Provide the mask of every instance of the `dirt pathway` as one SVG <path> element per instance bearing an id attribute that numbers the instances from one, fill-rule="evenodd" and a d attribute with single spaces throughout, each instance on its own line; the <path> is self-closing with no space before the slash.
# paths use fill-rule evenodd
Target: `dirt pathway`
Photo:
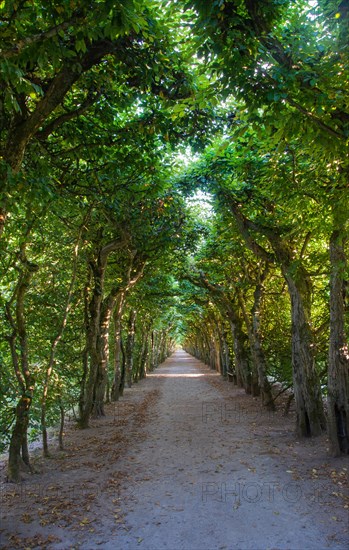
<path id="1" fill-rule="evenodd" d="M 259 402 L 223 381 L 218 375 L 184 352 L 178 351 L 145 380 L 130 389 L 115 408 L 110 407 L 108 419 L 96 422 L 88 432 L 72 431 L 67 436 L 67 450 L 64 456 L 57 455 L 50 461 L 37 460 L 41 474 L 27 479 L 19 488 L 3 484 L 4 517 L 2 522 L 3 548 L 48 548 L 65 550 L 73 548 L 119 550 L 189 550 L 345 549 L 348 543 L 347 464 L 345 459 L 330 460 L 326 455 L 326 438 L 297 442 L 292 434 L 293 418 L 284 419 L 280 412 L 268 413 L 262 410 Z"/>

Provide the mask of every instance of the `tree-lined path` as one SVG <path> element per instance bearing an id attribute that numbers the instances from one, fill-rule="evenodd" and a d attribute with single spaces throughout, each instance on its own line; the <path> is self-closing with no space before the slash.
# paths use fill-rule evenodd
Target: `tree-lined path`
<path id="1" fill-rule="evenodd" d="M 349 452 L 349 213 L 349 56 L 347 0 L 118 0 L 0 0 L 0 453 L 8 453 L 3 467 L 4 535 L 8 548 L 115 548 L 187 548 L 340 548 L 345 538 L 347 463 Z M 177 349 L 185 349 L 195 360 L 179 352 L 162 365 Z"/>
<path id="2" fill-rule="evenodd" d="M 231 384 L 226 384 L 218 374 L 182 350 L 178 350 L 138 385 L 126 390 L 123 400 L 107 407 L 107 418 L 93 421 L 88 432 L 69 428 L 64 459 L 57 455 L 50 461 L 35 460 L 41 474 L 32 476 L 19 486 L 4 486 L 3 548 L 42 548 L 63 549 L 80 547 L 86 549 L 158 550 L 307 549 L 345 549 L 347 537 L 347 511 L 344 507 L 345 479 L 345 459 L 327 459 L 322 438 L 299 444 L 292 432 L 293 418 L 284 418 L 279 411 L 271 413 L 263 410 L 259 402 Z"/>
<path id="3" fill-rule="evenodd" d="M 348 285 L 349 203 L 348 182 L 349 94 L 348 1 L 338 0 L 213 0 L 121 0 L 117 2 L 96 0 L 5 0 L 0 2 L 0 205 L 0 452 L 8 452 L 8 480 L 17 484 L 32 465 L 28 446 L 41 432 L 44 456 L 49 458 L 48 430 L 61 423 L 59 447 L 63 448 L 64 418 L 72 413 L 81 429 L 88 429 L 92 418 L 104 417 L 106 403 L 118 401 L 125 389 L 155 369 L 179 345 L 224 376 L 229 372 L 239 388 L 259 399 L 268 411 L 276 407 L 270 380 L 293 392 L 294 425 L 298 438 L 321 437 L 327 430 L 329 456 L 349 454 L 349 418 Z"/>

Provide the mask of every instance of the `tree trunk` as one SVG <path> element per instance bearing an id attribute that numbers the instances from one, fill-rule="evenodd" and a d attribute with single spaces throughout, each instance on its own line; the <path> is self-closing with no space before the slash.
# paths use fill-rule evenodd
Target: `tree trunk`
<path id="1" fill-rule="evenodd" d="M 108 345 L 109 332 L 106 332 L 104 328 L 102 334 L 97 335 L 97 340 L 96 361 L 97 359 L 95 382 L 93 392 L 94 397 L 91 412 L 91 416 L 94 418 L 99 418 L 105 416 L 104 406 L 105 392 L 107 380 L 107 368 L 109 352 L 108 349 L 109 343 Z"/>
<path id="2" fill-rule="evenodd" d="M 43 451 L 43 455 L 45 458 L 49 458 L 50 454 L 49 453 L 48 442 L 48 438 L 46 422 L 46 397 L 45 395 L 45 400 L 41 405 L 41 425 L 42 437 Z"/>
<path id="3" fill-rule="evenodd" d="M 73 252 L 72 273 L 62 318 L 57 333 L 52 342 L 43 386 L 41 404 L 41 424 L 42 430 L 43 452 L 44 457 L 49 457 L 48 440 L 47 433 L 46 420 L 47 400 L 50 380 L 53 370 L 55 362 L 55 355 L 57 347 L 63 335 L 72 305 L 71 303 L 76 279 L 80 241 L 87 221 L 90 215 L 90 209 L 85 216 L 79 229 Z"/>
<path id="4" fill-rule="evenodd" d="M 106 340 L 100 339 L 101 321 L 103 325 L 102 311 L 104 284 L 105 274 L 107 265 L 108 257 L 111 253 L 126 246 L 128 242 L 127 236 L 122 239 L 116 239 L 106 244 L 101 248 L 97 252 L 94 259 L 89 262 L 89 266 L 92 272 L 94 282 L 94 286 L 91 299 L 88 310 L 88 317 L 86 329 L 86 349 L 88 353 L 89 361 L 89 370 L 85 386 L 84 398 L 81 401 L 83 405 L 79 422 L 81 428 L 87 428 L 89 423 L 90 416 L 93 410 L 99 415 L 103 413 L 100 406 L 103 402 L 105 386 L 105 364 L 101 364 L 101 358 L 105 351 L 104 345 Z M 101 396 L 103 392 L 103 399 Z"/>
<path id="5" fill-rule="evenodd" d="M 252 384 L 252 394 L 257 395 L 261 394 L 263 405 L 270 410 L 276 410 L 271 391 L 271 387 L 267 378 L 267 374 L 266 360 L 263 348 L 260 324 L 260 311 L 263 293 L 263 283 L 267 275 L 268 269 L 267 266 L 260 276 L 255 288 L 253 305 L 251 311 L 251 322 L 247 312 L 242 295 L 239 299 L 246 324 L 251 351 L 251 355 L 254 366 L 253 372 L 255 373 Z M 256 385 L 258 385 L 258 391 L 256 391 Z M 257 380 L 254 379 L 257 375 Z"/>
<path id="6" fill-rule="evenodd" d="M 142 337 L 142 347 L 140 355 L 139 371 L 138 376 L 139 379 L 142 379 L 146 377 L 146 368 L 148 355 L 149 347 L 149 333 L 147 329 L 146 328 L 143 332 Z"/>
<path id="7" fill-rule="evenodd" d="M 339 212 L 337 205 L 334 209 L 334 222 L 335 228 L 330 239 L 330 256 L 331 266 L 330 289 L 330 333 L 328 379 L 328 431 L 331 456 L 338 456 L 342 453 L 349 454 L 349 355 L 348 344 L 345 332 L 345 300 L 346 296 L 345 281 L 346 262 L 345 247 L 347 236 L 345 230 L 345 218 L 348 213 Z"/>
<path id="8" fill-rule="evenodd" d="M 125 386 L 126 376 L 126 368 L 125 351 L 123 343 L 122 336 L 120 341 L 121 347 L 121 367 L 120 374 L 119 393 L 119 397 L 123 396 Z"/>
<path id="9" fill-rule="evenodd" d="M 210 326 L 209 333 L 209 351 L 210 349 L 209 362 L 210 368 L 215 370 L 216 366 L 216 344 L 214 334 L 212 333 L 212 329 Z"/>
<path id="10" fill-rule="evenodd" d="M 293 258 L 294 254 L 290 245 L 282 240 L 277 233 L 270 232 L 268 236 L 281 267 L 282 273 L 287 284 L 291 302 L 292 336 L 292 359 L 293 379 L 296 413 L 296 431 L 299 436 L 318 436 L 326 429 L 326 421 L 322 398 L 320 382 L 315 363 L 313 338 L 310 326 L 311 318 L 311 302 L 312 286 L 310 276 L 299 258 L 296 262 Z M 304 250 L 308 240 L 308 235 L 301 249 Z"/>
<path id="11" fill-rule="evenodd" d="M 111 377 L 107 376 L 106 386 L 105 393 L 105 403 L 108 404 L 111 402 L 110 394 L 111 390 L 110 382 L 110 378 Z"/>
<path id="12" fill-rule="evenodd" d="M 28 430 L 26 429 L 24 433 L 24 437 L 23 437 L 21 449 L 23 462 L 30 472 L 33 472 L 33 470 L 30 463 L 30 459 L 28 443 Z M 28 427 L 29 425 L 29 418 L 28 420 Z"/>
<path id="13" fill-rule="evenodd" d="M 218 334 L 214 337 L 214 367 L 216 371 L 220 374 L 222 374 L 221 355 L 221 347 L 220 338 Z"/>
<path id="14" fill-rule="evenodd" d="M 20 399 L 16 407 L 16 418 L 14 427 L 12 432 L 9 449 L 8 470 L 8 477 L 9 481 L 16 482 L 20 481 L 21 477 L 20 473 L 22 469 L 31 469 L 30 466 L 27 442 L 27 432 L 29 421 L 29 413 L 32 401 L 32 392 L 28 392 L 28 394 L 23 395 Z"/>
<path id="15" fill-rule="evenodd" d="M 148 347 L 148 333 L 147 329 L 143 326 L 141 334 L 141 338 L 140 347 L 137 359 L 136 366 L 134 369 L 134 373 L 133 380 L 135 383 L 145 377 L 146 373 L 146 364 Z M 144 320 L 143 323 L 144 326 Z"/>
<path id="16" fill-rule="evenodd" d="M 89 356 L 87 347 L 85 345 L 82 355 L 82 375 L 80 383 L 79 394 L 79 401 L 78 405 L 79 409 L 79 417 L 78 422 L 80 425 L 80 420 L 82 416 L 85 409 L 85 400 L 86 386 L 87 378 L 89 370 Z"/>
<path id="17" fill-rule="evenodd" d="M 298 279 L 297 283 L 289 274 L 289 272 L 285 274 L 291 299 L 292 333 L 292 356 L 293 378 L 295 401 L 297 418 L 296 423 L 296 430 L 299 436 L 314 436 L 319 435 L 324 431 L 326 423 L 324 413 L 319 379 L 316 370 L 313 349 L 313 340 L 310 328 L 309 321 L 310 288 L 308 283 L 306 274 L 298 272 Z"/>
<path id="18" fill-rule="evenodd" d="M 156 346 L 157 334 L 155 330 L 154 329 L 151 333 L 151 344 L 150 363 L 150 369 L 148 370 L 152 371 L 155 369 L 156 365 Z"/>
<path id="19" fill-rule="evenodd" d="M 242 322 L 238 315 L 231 311 L 228 313 L 233 340 L 233 344 L 235 364 L 236 376 L 237 385 L 244 388 L 247 394 L 251 394 L 251 378 L 248 355 L 246 351 L 245 343 L 247 338 L 242 329 Z"/>
<path id="20" fill-rule="evenodd" d="M 120 294 L 118 298 L 116 307 L 114 313 L 114 375 L 111 392 L 111 400 L 114 402 L 118 401 L 120 394 L 121 368 L 121 351 L 122 327 L 121 323 L 122 319 L 122 314 L 125 301 L 125 294 Z"/>
<path id="21" fill-rule="evenodd" d="M 247 337 L 242 328 L 242 320 L 238 312 L 236 312 L 235 307 L 230 298 L 219 285 L 214 285 L 209 282 L 204 274 L 200 274 L 200 279 L 203 285 L 211 291 L 212 295 L 216 302 L 223 317 L 228 316 L 233 342 L 234 356 L 234 360 L 236 376 L 236 381 L 237 385 L 244 388 L 249 395 L 251 391 L 252 380 L 248 354 L 245 345 Z"/>
<path id="22" fill-rule="evenodd" d="M 65 413 L 63 405 L 60 399 L 59 403 L 60 415 L 60 427 L 59 431 L 58 440 L 59 450 L 63 451 L 64 449 L 63 439 L 64 431 L 65 417 Z"/>
<path id="23" fill-rule="evenodd" d="M 230 370 L 230 360 L 229 347 L 227 341 L 227 335 L 225 329 L 224 329 L 222 333 L 221 357 L 222 371 L 222 376 L 226 376 L 228 371 Z"/>
<path id="24" fill-rule="evenodd" d="M 259 384 L 263 405 L 270 410 L 275 410 L 275 405 L 274 403 L 270 384 L 267 377 L 267 368 L 265 354 L 263 348 L 260 324 L 260 310 L 263 292 L 263 284 L 259 283 L 256 287 L 254 293 L 254 301 L 251 313 L 252 313 L 252 325 L 253 343 L 252 348 L 257 367 Z"/>
<path id="25" fill-rule="evenodd" d="M 94 392 L 96 383 L 98 368 L 98 356 L 97 349 L 98 329 L 95 325 L 95 319 L 92 325 L 87 332 L 87 347 L 89 359 L 89 370 L 86 381 L 83 402 L 83 409 L 79 420 L 79 424 L 82 429 L 88 428 L 90 416 L 92 411 L 95 397 Z M 93 308 L 90 308 L 91 316 L 94 314 Z M 97 316 L 97 311 L 94 312 Z"/>
<path id="26" fill-rule="evenodd" d="M 97 353 L 98 361 L 94 393 L 94 401 L 92 409 L 92 416 L 95 418 L 105 416 L 104 407 L 104 401 L 108 375 L 109 353 L 109 331 L 111 318 L 115 305 L 118 300 L 118 294 L 123 294 L 117 289 L 113 289 L 106 298 L 102 301 L 99 328 L 99 332 L 97 338 Z"/>
<path id="27" fill-rule="evenodd" d="M 227 201 L 241 233 L 247 245 L 254 254 L 268 263 L 276 263 L 281 267 L 282 273 L 287 283 L 291 301 L 292 331 L 292 356 L 294 391 L 297 416 L 296 430 L 300 436 L 312 436 L 319 435 L 325 428 L 325 419 L 319 380 L 316 371 L 313 353 L 313 344 L 310 326 L 311 285 L 309 276 L 301 261 L 301 256 L 295 263 L 293 246 L 279 235 L 278 229 L 260 225 L 249 219 L 243 214 L 239 204 L 232 195 L 224 193 L 224 197 Z M 273 249 L 274 255 L 264 249 L 253 236 L 254 231 L 266 237 Z M 308 234 L 301 250 L 304 251 L 309 238 Z"/>
<path id="28" fill-rule="evenodd" d="M 101 306 L 103 294 L 104 279 L 106 262 L 100 262 L 100 255 L 98 260 L 90 265 L 92 269 L 94 284 L 93 294 L 89 306 L 89 320 L 86 329 L 86 348 L 89 359 L 89 370 L 85 386 L 82 409 L 79 422 L 81 429 L 87 428 L 89 424 L 89 420 L 93 407 L 95 397 L 94 392 L 96 384 L 99 358 L 97 349 L 98 343 Z"/>
<path id="29" fill-rule="evenodd" d="M 16 377 L 22 394 L 16 407 L 16 418 L 10 441 L 8 467 L 8 477 L 10 481 L 17 482 L 20 480 L 20 474 L 21 466 L 25 465 L 31 471 L 27 440 L 27 433 L 29 422 L 29 416 L 34 390 L 34 380 L 29 368 L 29 355 L 25 313 L 24 307 L 26 294 L 29 288 L 31 279 L 33 275 L 40 267 L 27 261 L 23 247 L 21 253 L 22 269 L 17 287 L 13 296 L 10 301 L 6 305 L 6 316 L 13 331 L 11 335 L 8 339 L 10 346 L 13 365 Z M 11 306 L 14 301 L 16 302 L 15 309 L 15 315 L 13 316 L 11 310 Z"/>
<path id="30" fill-rule="evenodd" d="M 128 323 L 128 329 L 125 350 L 125 359 L 126 381 L 127 386 L 129 389 L 132 385 L 132 381 L 134 357 L 134 349 L 135 331 L 136 311 L 132 309 L 130 312 Z"/>
<path id="31" fill-rule="evenodd" d="M 252 362 L 251 375 L 251 392 L 252 396 L 259 396 L 260 394 L 259 375 L 258 377 L 259 367 L 258 362 L 259 358 L 255 352 L 255 336 L 253 332 L 253 326 L 246 309 L 245 298 L 239 293 L 238 297 L 240 306 L 244 320 L 247 332 L 251 354 Z"/>
<path id="32" fill-rule="evenodd" d="M 89 339 L 85 338 L 85 344 L 84 349 L 82 353 L 82 375 L 80 383 L 79 400 L 79 418 L 80 420 L 85 409 L 85 399 L 86 385 L 89 369 L 89 359 L 88 344 L 88 340 Z M 91 272 L 89 269 L 89 276 L 84 288 L 84 324 L 85 334 L 89 333 L 88 332 L 89 322 L 89 290 L 91 283 Z"/>

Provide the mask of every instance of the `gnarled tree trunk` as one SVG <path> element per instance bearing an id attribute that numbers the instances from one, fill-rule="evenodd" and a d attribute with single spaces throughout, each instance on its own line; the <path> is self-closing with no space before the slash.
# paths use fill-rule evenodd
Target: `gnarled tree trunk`
<path id="1" fill-rule="evenodd" d="M 12 334 L 8 337 L 15 374 L 20 387 L 21 395 L 16 407 L 15 416 L 15 424 L 11 435 L 9 451 L 8 470 L 8 477 L 10 481 L 19 482 L 21 477 L 20 472 L 22 467 L 31 470 L 27 440 L 27 433 L 29 422 L 29 415 L 33 397 L 34 387 L 34 379 L 30 371 L 29 364 L 29 356 L 27 332 L 24 308 L 25 304 L 25 298 L 33 275 L 40 267 L 27 261 L 23 251 L 22 256 L 22 269 L 18 285 L 12 298 L 6 305 L 6 317 L 12 329 Z M 15 312 L 13 316 L 11 309 L 13 302 L 15 302 Z"/>
<path id="2" fill-rule="evenodd" d="M 97 351 L 98 362 L 97 369 L 94 392 L 94 400 L 91 413 L 94 418 L 105 416 L 104 407 L 104 401 L 107 382 L 109 355 L 109 330 L 112 313 L 116 302 L 118 291 L 117 289 L 113 289 L 107 297 L 102 302 L 99 326 L 99 331 L 97 339 Z"/>
<path id="3" fill-rule="evenodd" d="M 299 260 L 295 261 L 292 245 L 280 236 L 278 230 L 258 224 L 246 217 L 242 212 L 239 203 L 230 195 L 224 194 L 240 231 L 247 245 L 256 256 L 267 262 L 278 264 L 287 283 L 291 301 L 292 333 L 292 359 L 294 391 L 297 417 L 296 428 L 297 433 L 302 436 L 316 436 L 323 432 L 326 425 L 319 379 L 315 366 L 313 340 L 310 328 L 311 290 L 310 278 L 306 270 L 302 265 L 301 258 L 309 239 L 310 234 L 306 237 Z M 268 240 L 273 250 L 273 254 L 264 249 L 253 236 L 254 232 L 264 235 Z"/>
<path id="4" fill-rule="evenodd" d="M 94 286 L 92 298 L 89 304 L 89 314 L 88 325 L 86 328 L 86 348 L 89 360 L 89 370 L 86 381 L 83 402 L 83 406 L 79 421 L 80 428 L 87 428 L 89 424 L 89 420 L 93 407 L 95 397 L 94 392 L 96 383 L 98 368 L 98 362 L 99 360 L 97 348 L 98 343 L 101 306 L 103 295 L 104 280 L 106 264 L 106 259 L 102 262 L 99 254 L 97 261 L 89 264 L 93 274 Z"/>
<path id="5" fill-rule="evenodd" d="M 296 425 L 297 433 L 301 436 L 313 436 L 320 435 L 324 430 L 326 426 L 319 379 L 316 369 L 313 348 L 313 339 L 310 327 L 310 288 L 306 273 L 298 271 L 297 281 L 286 272 L 285 276 L 288 286 L 291 302 L 292 330 L 292 360 L 294 392 L 297 418 Z"/>
<path id="6" fill-rule="evenodd" d="M 347 261 L 345 250 L 345 244 L 348 238 L 345 229 L 345 221 L 347 213 L 338 211 L 339 206 L 334 206 L 334 223 L 335 227 L 330 239 L 330 256 L 331 266 L 330 289 L 330 335 L 328 377 L 328 430 L 331 455 L 338 456 L 342 453 L 349 454 L 349 352 L 344 320 L 346 292 L 345 283 L 345 272 Z"/>
<path id="7" fill-rule="evenodd" d="M 108 335 L 111 310 L 109 311 L 108 297 L 103 303 L 104 282 L 108 258 L 111 253 L 126 246 L 128 241 L 128 236 L 111 241 L 100 248 L 97 252 L 94 259 L 90 261 L 89 265 L 92 273 L 94 285 L 91 299 L 89 304 L 86 331 L 86 350 L 88 354 L 89 362 L 89 371 L 86 379 L 85 386 L 84 396 L 81 400 L 81 411 L 79 423 L 81 428 L 87 428 L 89 423 L 90 416 L 93 411 L 98 415 L 105 413 L 100 406 L 103 401 L 105 389 L 105 369 L 106 365 L 105 360 L 107 335 Z M 108 304 L 103 312 L 103 304 Z M 116 290 L 112 294 L 116 295 Z"/>

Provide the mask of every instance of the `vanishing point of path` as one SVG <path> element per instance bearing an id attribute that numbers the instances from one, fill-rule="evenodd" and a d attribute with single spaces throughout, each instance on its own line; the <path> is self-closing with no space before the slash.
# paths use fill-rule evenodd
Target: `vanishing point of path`
<path id="1" fill-rule="evenodd" d="M 51 472 L 50 482 L 62 488 L 55 497 L 69 508 L 69 484 L 74 485 L 77 509 L 69 509 L 70 518 L 77 514 L 79 519 L 75 528 L 64 514 L 58 515 L 52 531 L 57 538 L 41 548 L 94 550 L 98 548 L 109 550 L 252 550 L 283 549 L 298 550 L 345 549 L 348 542 L 348 512 L 343 503 L 345 461 L 328 459 L 322 440 L 298 442 L 292 433 L 293 419 L 284 418 L 280 412 L 268 413 L 261 408 L 260 402 L 223 380 L 213 371 L 180 349 L 144 380 L 129 389 L 114 410 L 114 419 L 95 421 L 90 431 L 73 433 L 61 470 Z M 34 519 L 21 530 L 17 523 L 14 527 L 20 538 L 26 530 L 33 536 L 36 528 Z M 326 474 L 332 469 L 335 464 L 336 479 Z M 48 524 L 41 522 L 42 537 Z M 50 503 L 48 489 L 43 497 Z"/>

